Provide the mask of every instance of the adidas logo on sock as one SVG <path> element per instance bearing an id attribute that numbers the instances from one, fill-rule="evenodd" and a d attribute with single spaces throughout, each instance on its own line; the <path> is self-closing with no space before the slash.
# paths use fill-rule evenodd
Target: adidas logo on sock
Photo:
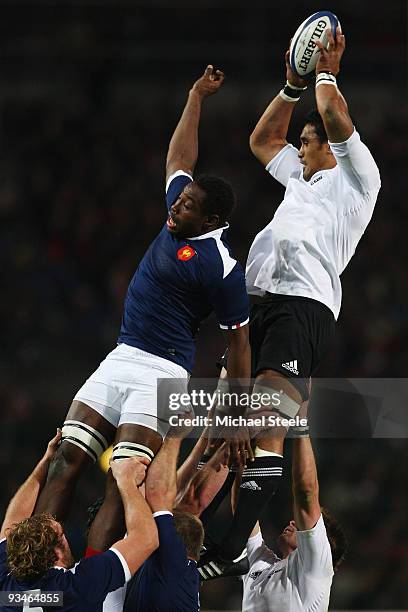
<path id="1" fill-rule="evenodd" d="M 297 362 L 297 360 L 296 360 L 280 364 L 286 369 L 297 375 L 299 374 Z"/>
<path id="2" fill-rule="evenodd" d="M 255 481 L 251 480 L 253 481 L 248 481 L 241 484 L 240 487 L 241 488 L 253 490 L 262 490 Z"/>

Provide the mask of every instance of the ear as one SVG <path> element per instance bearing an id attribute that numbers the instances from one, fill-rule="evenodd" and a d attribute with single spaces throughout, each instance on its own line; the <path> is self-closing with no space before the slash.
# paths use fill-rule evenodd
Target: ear
<path id="1" fill-rule="evenodd" d="M 212 231 L 218 228 L 220 224 L 220 220 L 219 215 L 215 214 L 210 214 L 212 215 L 207 216 L 207 221 L 203 223 L 203 228 L 205 233 Z"/>
<path id="2" fill-rule="evenodd" d="M 63 552 L 60 546 L 56 546 L 54 550 L 57 556 L 57 558 L 55 562 L 55 566 L 60 567 L 64 567 L 63 560 Z"/>
<path id="3" fill-rule="evenodd" d="M 326 152 L 329 156 L 334 157 L 332 151 L 328 142 L 326 144 L 325 142 Z"/>

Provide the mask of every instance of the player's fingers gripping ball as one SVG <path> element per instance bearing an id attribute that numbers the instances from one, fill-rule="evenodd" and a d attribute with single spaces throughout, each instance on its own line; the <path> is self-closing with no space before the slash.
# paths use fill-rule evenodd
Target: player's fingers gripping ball
<path id="1" fill-rule="evenodd" d="M 333 43 L 336 38 L 337 30 L 340 26 L 339 20 L 334 14 L 329 11 L 319 11 L 310 16 L 299 26 L 294 35 L 291 42 L 289 52 L 289 60 L 292 71 L 298 76 L 302 78 L 313 76 L 320 54 L 320 50 L 317 43 L 321 43 L 324 49 L 328 49 L 330 33 L 332 38 Z"/>

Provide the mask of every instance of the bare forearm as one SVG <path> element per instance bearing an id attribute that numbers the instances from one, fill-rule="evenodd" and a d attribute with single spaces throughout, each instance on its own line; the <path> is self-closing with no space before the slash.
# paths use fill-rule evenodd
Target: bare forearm
<path id="1" fill-rule="evenodd" d="M 187 489 L 185 490 L 183 495 L 178 498 L 178 507 L 182 510 L 188 511 L 197 516 L 198 516 L 208 507 L 223 485 L 229 473 L 229 468 L 225 466 L 220 466 L 218 470 L 214 469 L 208 462 L 200 471 L 196 472 Z"/>
<path id="2" fill-rule="evenodd" d="M 170 141 L 167 157 L 167 170 L 172 165 L 176 164 L 182 169 L 192 173 L 196 164 L 198 156 L 198 130 L 201 112 L 202 98 L 197 92 L 190 90 L 188 99 L 179 122 Z"/>
<path id="3" fill-rule="evenodd" d="M 139 490 L 133 477 L 130 475 L 126 478 L 117 480 L 118 486 L 124 507 L 127 537 L 115 543 L 113 547 L 121 552 L 125 559 L 132 576 L 150 554 L 158 547 L 159 543 L 156 524 L 149 507 Z"/>
<path id="4" fill-rule="evenodd" d="M 144 498 L 133 479 L 118 484 L 119 489 L 123 503 L 125 514 L 126 529 L 128 537 L 135 535 L 139 535 L 147 531 L 154 529 L 155 523 L 150 509 L 146 503 Z"/>
<path id="5" fill-rule="evenodd" d="M 158 454 L 153 461 L 148 471 L 146 482 L 146 499 L 153 512 L 166 509 L 171 511 L 177 491 L 176 476 L 176 468 L 181 442 L 181 438 L 171 437 L 167 437 L 164 441 L 162 446 Z"/>
<path id="6" fill-rule="evenodd" d="M 331 142 L 343 142 L 349 138 L 353 131 L 353 125 L 348 110 L 347 104 L 341 93 L 336 86 L 323 84 L 316 87 L 316 101 L 318 110 L 323 120 L 328 137 Z"/>
<path id="7" fill-rule="evenodd" d="M 201 435 L 194 447 L 186 459 L 177 471 L 177 484 L 178 494 L 182 494 L 185 490 L 197 472 L 197 467 L 202 456 L 206 448 L 208 442 L 208 438 L 202 435 Z"/>
<path id="8" fill-rule="evenodd" d="M 244 384 L 250 379 L 251 373 L 251 350 L 249 344 L 243 345 L 230 343 L 229 347 L 228 360 L 228 380 L 235 384 L 235 382 L 241 379 Z"/>
<path id="9" fill-rule="evenodd" d="M 318 492 L 318 479 L 316 465 L 313 451 L 310 439 L 309 437 L 295 438 L 293 442 L 292 467 L 292 485 L 294 493 L 302 494 L 309 493 L 314 493 Z"/>
<path id="10" fill-rule="evenodd" d="M 245 326 L 227 332 L 228 352 L 228 381 L 230 385 L 239 379 L 244 379 L 244 384 L 250 379 L 251 373 L 251 351 L 249 341 L 249 325 L 243 325 Z"/>
<path id="11" fill-rule="evenodd" d="M 294 518 L 298 529 L 305 530 L 313 528 L 318 520 L 321 513 L 319 497 L 319 490 L 316 466 L 311 442 L 309 438 L 294 439 L 292 459 L 292 483 L 294 503 Z"/>

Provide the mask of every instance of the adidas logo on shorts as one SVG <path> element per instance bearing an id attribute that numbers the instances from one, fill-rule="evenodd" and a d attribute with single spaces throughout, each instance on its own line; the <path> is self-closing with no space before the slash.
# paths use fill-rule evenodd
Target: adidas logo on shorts
<path id="1" fill-rule="evenodd" d="M 299 374 L 297 362 L 297 360 L 296 360 L 280 364 L 286 369 L 297 375 Z"/>
<path id="2" fill-rule="evenodd" d="M 262 490 L 255 481 L 249 481 L 241 484 L 240 487 L 241 488 L 253 490 Z"/>

